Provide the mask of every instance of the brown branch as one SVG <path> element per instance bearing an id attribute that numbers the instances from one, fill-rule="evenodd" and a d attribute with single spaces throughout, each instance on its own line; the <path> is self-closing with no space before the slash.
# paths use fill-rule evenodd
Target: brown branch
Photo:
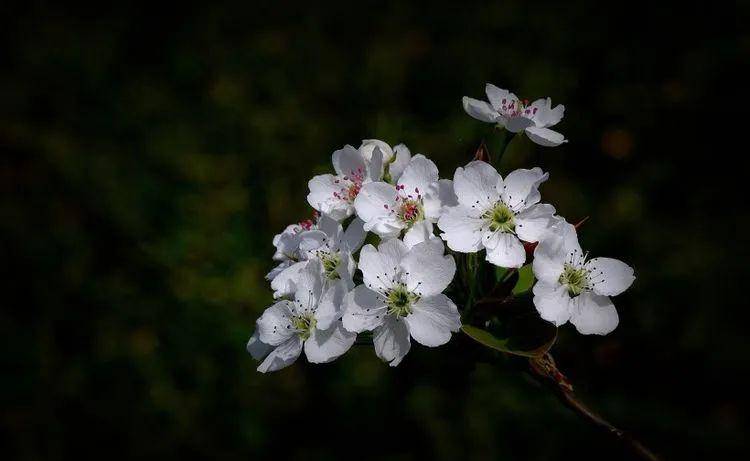
<path id="1" fill-rule="evenodd" d="M 655 461 L 660 461 L 660 458 L 630 434 L 616 427 L 582 403 L 574 394 L 573 387 L 556 366 L 551 354 L 547 353 L 541 357 L 529 359 L 531 374 L 553 391 L 562 402 L 570 409 L 597 428 L 606 433 L 610 434 L 633 453 L 644 460 Z"/>

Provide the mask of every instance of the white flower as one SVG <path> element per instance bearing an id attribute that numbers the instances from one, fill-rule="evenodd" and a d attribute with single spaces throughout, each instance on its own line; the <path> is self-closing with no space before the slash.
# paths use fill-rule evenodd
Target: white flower
<path id="1" fill-rule="evenodd" d="M 533 271 L 538 281 L 533 288 L 534 297 L 533 301 L 542 318 L 559 326 L 570 321 L 580 333 L 605 335 L 615 329 L 619 321 L 617 312 L 609 297 L 620 294 L 630 286 L 635 279 L 633 268 L 618 260 L 609 258 L 598 258 L 590 259 L 582 251 L 577 238 L 575 227 L 561 219 L 539 244 L 534 253 Z"/>
<path id="2" fill-rule="evenodd" d="M 340 221 L 351 215 L 354 210 L 353 203 L 363 185 L 372 181 L 377 181 L 381 178 L 382 170 L 382 152 L 377 148 L 368 160 L 361 151 L 347 145 L 342 149 L 335 151 L 332 156 L 332 160 L 336 174 L 326 174 L 313 177 L 308 184 L 310 192 L 307 197 L 308 203 L 319 212 L 327 214 L 335 220 Z"/>
<path id="3" fill-rule="evenodd" d="M 424 346 L 434 347 L 445 344 L 450 340 L 452 332 L 457 332 L 461 326 L 460 317 L 456 306 L 443 292 L 452 280 L 455 273 L 455 263 L 452 256 L 443 256 L 443 244 L 438 238 L 418 244 L 410 249 L 400 240 L 392 239 L 380 244 L 377 250 L 371 245 L 365 245 L 360 254 L 360 268 L 363 274 L 364 285 L 359 285 L 345 297 L 346 310 L 343 319 L 344 326 L 348 331 L 360 332 L 373 329 L 373 338 L 376 354 L 392 366 L 396 366 L 408 352 L 411 344 L 410 336 Z"/>
<path id="4" fill-rule="evenodd" d="M 437 222 L 444 205 L 454 205 L 458 203 L 453 191 L 452 180 L 439 180 L 437 168 L 434 163 L 420 154 L 412 158 L 400 176 L 395 186 L 384 182 L 372 182 L 363 187 L 354 203 L 357 214 L 365 223 L 364 229 L 376 233 L 382 238 L 396 238 L 405 230 L 404 243 L 409 247 L 433 237 L 433 223 Z"/>
<path id="5" fill-rule="evenodd" d="M 335 289 L 323 293 L 323 283 L 320 276 L 321 270 L 319 261 L 309 261 L 300 273 L 295 282 L 294 301 L 285 300 L 278 302 L 267 309 L 257 322 L 257 340 L 273 348 L 259 366 L 258 371 L 264 372 L 280 370 L 294 362 L 300 354 L 303 348 L 308 361 L 312 363 L 322 363 L 329 362 L 345 353 L 354 343 L 357 335 L 344 329 L 341 324 L 341 312 L 333 298 Z M 248 344 L 248 351 L 252 346 L 258 347 L 257 343 Z"/>
<path id="6" fill-rule="evenodd" d="M 273 240 L 273 244 L 276 250 L 273 256 L 274 261 L 281 262 L 265 276 L 267 280 L 272 281 L 283 271 L 301 259 L 299 253 L 300 236 L 303 232 L 317 229 L 317 224 L 310 220 L 304 220 L 299 223 L 290 225 L 281 233 L 274 236 Z"/>
<path id="7" fill-rule="evenodd" d="M 365 237 L 362 220 L 358 218 L 353 219 L 344 233 L 342 225 L 325 214 L 321 214 L 315 227 L 295 235 L 298 241 L 297 262 L 292 263 L 281 271 L 271 282 L 271 287 L 274 291 L 274 297 L 278 298 L 294 294 L 294 283 L 307 261 L 314 260 L 320 261 L 321 274 L 324 278 L 324 290 L 340 282 L 344 285 L 337 289 L 348 291 L 354 287 L 353 276 L 356 269 L 356 264 L 352 256 L 361 246 Z"/>
<path id="8" fill-rule="evenodd" d="M 393 184 L 398 180 L 409 162 L 411 158 L 411 151 L 403 144 L 399 144 L 392 148 L 385 142 L 375 139 L 363 140 L 359 149 L 365 158 L 370 162 L 374 152 L 378 148 L 382 157 L 383 170 L 381 171 L 381 175 L 385 181 Z"/>
<path id="9" fill-rule="evenodd" d="M 467 97 L 463 98 L 464 110 L 472 117 L 478 120 L 496 124 L 514 133 L 525 131 L 531 140 L 538 144 L 545 146 L 557 146 L 567 141 L 562 134 L 547 128 L 555 125 L 562 119 L 565 109 L 563 105 L 558 105 L 552 108 L 550 98 L 536 100 L 529 105 L 527 100 L 520 101 L 513 93 L 488 83 L 486 87 L 486 93 L 489 103 Z"/>
<path id="10" fill-rule="evenodd" d="M 539 204 L 540 196 L 538 186 L 547 179 L 549 175 L 538 168 L 514 170 L 504 180 L 492 166 L 482 161 L 473 161 L 465 167 L 456 169 L 453 183 L 458 202 L 458 206 L 446 208 L 437 224 L 443 232 L 441 236 L 452 250 L 467 253 L 477 252 L 483 248 L 487 250 L 486 261 L 501 267 L 521 267 L 527 258 L 522 241 L 537 242 L 553 223 L 554 207 L 548 204 Z"/>

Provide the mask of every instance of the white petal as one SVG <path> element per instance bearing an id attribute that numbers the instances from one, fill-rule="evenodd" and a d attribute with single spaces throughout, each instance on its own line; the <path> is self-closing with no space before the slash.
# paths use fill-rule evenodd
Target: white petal
<path id="1" fill-rule="evenodd" d="M 404 234 L 403 241 L 408 248 L 411 248 L 415 245 L 430 239 L 433 235 L 433 224 L 425 219 L 416 223 Z"/>
<path id="2" fill-rule="evenodd" d="M 509 131 L 513 133 L 517 133 L 522 131 L 534 125 L 534 121 L 529 118 L 522 116 L 514 116 L 506 119 L 505 128 Z"/>
<path id="3" fill-rule="evenodd" d="M 508 106 L 514 101 L 518 106 L 518 99 L 516 95 L 504 89 L 502 89 L 492 84 L 486 83 L 485 92 L 494 109 L 499 112 L 503 111 L 502 106 Z"/>
<path id="4" fill-rule="evenodd" d="M 322 330 L 317 328 L 313 329 L 309 338 L 305 341 L 304 348 L 307 359 L 311 363 L 327 363 L 339 357 L 349 350 L 354 343 L 357 335 L 344 329 L 340 322 L 336 322 L 332 327 L 326 330 Z"/>
<path id="5" fill-rule="evenodd" d="M 272 281 L 282 272 L 294 263 L 290 260 L 286 260 L 281 263 L 273 268 L 265 277 L 267 281 Z"/>
<path id="6" fill-rule="evenodd" d="M 533 117 L 537 126 L 542 128 L 552 126 L 558 123 L 563 118 L 565 107 L 562 105 L 557 105 L 553 110 L 551 106 L 551 98 L 544 98 L 533 102 L 530 108 L 536 108 L 537 110 Z"/>
<path id="7" fill-rule="evenodd" d="M 410 195 L 417 199 L 417 196 L 426 194 L 430 185 L 438 181 L 439 172 L 436 166 L 433 162 L 422 155 L 418 154 L 412 158 L 409 164 L 406 168 L 398 181 L 399 185 L 403 186 L 402 195 Z"/>
<path id="8" fill-rule="evenodd" d="M 349 291 L 347 284 L 344 280 L 336 280 L 327 287 L 322 296 L 315 313 L 315 318 L 317 322 L 317 328 L 324 330 L 330 329 L 333 323 L 338 321 L 343 315 L 344 305 L 344 298 Z"/>
<path id="9" fill-rule="evenodd" d="M 256 322 L 258 337 L 262 342 L 272 346 L 277 346 L 281 344 L 291 337 L 295 335 L 292 330 L 290 319 L 292 317 L 294 306 L 290 301 L 283 300 L 266 309 L 260 318 Z"/>
<path id="10" fill-rule="evenodd" d="M 395 158 L 392 163 L 389 164 L 388 171 L 391 177 L 391 181 L 396 184 L 411 159 L 411 152 L 404 144 L 400 144 L 394 147 L 395 154 Z"/>
<path id="11" fill-rule="evenodd" d="M 372 181 L 378 181 L 382 178 L 384 169 L 384 156 L 383 152 L 380 148 L 376 147 L 373 151 L 367 167 L 368 173 L 368 178 Z"/>
<path id="12" fill-rule="evenodd" d="M 452 256 L 434 252 L 429 242 L 422 242 L 411 248 L 402 261 L 401 265 L 408 290 L 417 294 L 422 297 L 436 295 L 444 291 L 453 279 L 456 269 L 455 262 Z"/>
<path id="13" fill-rule="evenodd" d="M 300 251 L 308 253 L 318 249 L 328 241 L 328 235 L 324 232 L 320 230 L 312 230 L 308 231 L 303 231 L 299 236 L 300 243 L 299 246 Z M 338 225 L 338 222 L 332 220 L 332 221 Z"/>
<path id="14" fill-rule="evenodd" d="M 359 267 L 362 272 L 365 285 L 373 290 L 383 293 L 392 286 L 402 259 L 408 250 L 405 244 L 401 241 L 397 239 L 392 239 L 380 244 L 377 250 L 371 245 L 365 245 L 360 252 Z"/>
<path id="15" fill-rule="evenodd" d="M 273 259 L 277 261 L 287 261 L 295 255 L 299 247 L 299 233 L 300 229 L 298 225 L 287 226 L 287 230 L 280 234 L 274 235 L 273 244 L 276 249 Z M 293 230 L 289 230 L 291 227 Z"/>
<path id="16" fill-rule="evenodd" d="M 495 123 L 500 117 L 496 110 L 493 109 L 491 105 L 486 102 L 467 97 L 463 97 L 463 107 L 467 114 L 476 119 L 484 122 Z"/>
<path id="17" fill-rule="evenodd" d="M 355 252 L 360 248 L 364 241 L 366 236 L 366 233 L 363 227 L 364 223 L 363 220 L 357 217 L 349 224 L 339 245 L 340 248 L 349 252 Z"/>
<path id="18" fill-rule="evenodd" d="M 433 183 L 428 187 L 427 192 L 423 197 L 423 201 L 425 216 L 434 222 L 438 220 L 444 208 L 458 205 L 458 200 L 453 189 L 453 180 L 442 179 L 437 182 Z"/>
<path id="19" fill-rule="evenodd" d="M 333 194 L 338 192 L 340 188 L 338 184 L 335 183 L 336 177 L 330 174 L 316 175 L 308 182 L 309 192 L 307 200 L 311 207 L 319 211 L 321 211 L 335 198 Z"/>
<path id="20" fill-rule="evenodd" d="M 508 174 L 504 181 L 501 195 L 504 201 L 515 210 L 523 209 L 538 202 L 541 197 L 538 189 L 540 184 L 547 180 L 549 175 L 537 167 L 530 169 L 518 169 Z"/>
<path id="21" fill-rule="evenodd" d="M 445 344 L 450 340 L 452 332 L 457 332 L 461 326 L 460 315 L 455 304 L 446 296 L 442 294 L 423 298 L 412 306 L 412 312 L 405 319 L 412 337 L 421 344 L 430 347 L 435 347 Z"/>
<path id="22" fill-rule="evenodd" d="M 610 258 L 594 258 L 587 262 L 585 266 L 590 272 L 589 276 L 591 281 L 593 291 L 599 295 L 612 296 L 618 295 L 631 286 L 635 279 L 633 268 L 619 260 Z"/>
<path id="23" fill-rule="evenodd" d="M 381 296 L 377 293 L 363 285 L 360 285 L 356 287 L 344 297 L 344 303 L 345 309 L 343 317 L 343 326 L 349 331 L 358 333 L 359 332 L 372 330 L 383 324 L 387 309 L 385 302 Z"/>
<path id="24" fill-rule="evenodd" d="M 365 159 L 361 152 L 350 145 L 346 145 L 341 149 L 334 152 L 332 158 L 334 168 L 337 174 L 341 176 L 364 176 L 366 172 L 366 166 Z"/>
<path id="25" fill-rule="evenodd" d="M 389 362 L 390 366 L 397 366 L 409 351 L 411 343 L 409 333 L 407 326 L 403 320 L 388 315 L 383 325 L 374 330 L 373 339 L 376 355 L 385 361 Z"/>
<path id="26" fill-rule="evenodd" d="M 302 261 L 293 264 L 280 272 L 271 282 L 271 287 L 274 291 L 273 297 L 276 299 L 287 296 L 291 296 L 294 292 L 295 288 L 294 282 L 298 279 L 299 273 L 306 265 L 306 261 Z"/>
<path id="27" fill-rule="evenodd" d="M 515 235 L 507 233 L 499 233 L 497 247 L 487 250 L 486 259 L 490 263 L 500 267 L 509 268 L 519 268 L 524 264 L 526 257 L 525 249 L 519 240 Z"/>
<path id="28" fill-rule="evenodd" d="M 373 151 L 377 148 L 379 148 L 382 154 L 384 163 L 388 163 L 393 156 L 393 151 L 390 146 L 386 143 L 380 140 L 374 139 L 367 139 L 362 141 L 362 143 L 359 149 L 363 156 L 369 161 L 372 157 Z"/>
<path id="29" fill-rule="evenodd" d="M 537 279 L 549 284 L 556 284 L 562 273 L 565 261 L 569 261 L 572 256 L 581 256 L 581 249 L 578 243 L 575 228 L 570 224 L 562 220 L 553 225 L 534 251 L 533 271 Z"/>
<path id="30" fill-rule="evenodd" d="M 298 309 L 313 311 L 317 308 L 322 292 L 322 278 L 321 280 L 322 268 L 319 260 L 312 260 L 307 262 L 305 266 L 300 271 L 295 282 L 295 298 L 299 305 Z"/>
<path id="31" fill-rule="evenodd" d="M 527 136 L 535 143 L 543 146 L 552 147 L 558 146 L 563 143 L 567 142 L 567 141 L 562 134 L 550 129 L 546 128 L 530 126 L 525 129 Z"/>
<path id="32" fill-rule="evenodd" d="M 533 301 L 536 308 L 542 318 L 559 326 L 564 324 L 570 319 L 570 311 L 569 307 L 570 301 L 570 297 L 567 292 L 566 288 L 558 284 L 550 284 L 540 281 L 534 285 L 533 290 L 534 296 Z"/>
<path id="33" fill-rule="evenodd" d="M 281 344 L 272 351 L 269 354 L 263 362 L 258 366 L 257 370 L 263 373 L 276 371 L 291 365 L 300 355 L 302 348 L 302 341 L 296 334 L 285 342 Z"/>
<path id="34" fill-rule="evenodd" d="M 333 241 L 337 240 L 342 232 L 342 227 L 339 221 L 336 220 L 322 212 L 317 222 L 317 230 L 324 233 L 327 239 Z M 312 230 L 307 232 L 313 232 Z M 304 236 L 304 233 L 300 234 Z"/>
<path id="35" fill-rule="evenodd" d="M 442 230 L 441 237 L 446 241 L 449 248 L 455 251 L 466 253 L 474 253 L 482 248 L 482 234 L 480 229 L 483 225 L 483 220 L 477 217 L 477 213 L 469 208 L 461 205 L 444 209 L 444 213 L 440 217 L 438 223 L 438 227 Z"/>
<path id="36" fill-rule="evenodd" d="M 549 231 L 551 227 L 556 221 L 554 217 L 555 210 L 553 206 L 548 204 L 536 204 L 524 210 L 515 217 L 515 229 L 516 233 L 521 240 L 528 242 L 537 242 L 543 238 Z"/>
<path id="37" fill-rule="evenodd" d="M 260 360 L 264 358 L 273 348 L 273 347 L 260 341 L 257 329 L 252 335 L 247 344 L 246 347 L 247 352 L 256 360 Z"/>
<path id="38" fill-rule="evenodd" d="M 478 210 L 483 210 L 492 206 L 498 201 L 499 195 L 498 191 L 502 186 L 503 182 L 501 177 L 497 171 L 488 163 L 481 161 L 472 161 L 464 168 L 458 167 L 455 173 L 453 184 L 455 193 L 460 204 L 468 208 L 474 208 Z"/>
<path id="39" fill-rule="evenodd" d="M 620 321 L 616 310 L 610 299 L 606 296 L 602 296 L 589 292 L 579 295 L 571 300 L 571 315 L 570 322 L 575 326 L 579 333 L 588 335 L 589 334 L 606 335 L 615 329 Z"/>
<path id="40" fill-rule="evenodd" d="M 372 182 L 363 186 L 354 202 L 354 206 L 358 215 L 364 222 L 368 223 L 382 216 L 390 216 L 394 211 L 396 207 L 396 200 L 397 194 L 395 186 L 382 182 Z"/>

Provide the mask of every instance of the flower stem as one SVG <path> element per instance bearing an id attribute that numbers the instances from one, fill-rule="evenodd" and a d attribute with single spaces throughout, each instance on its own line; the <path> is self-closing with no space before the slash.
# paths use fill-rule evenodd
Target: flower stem
<path id="1" fill-rule="evenodd" d="M 552 390 L 562 403 L 582 418 L 604 433 L 609 433 L 626 448 L 639 458 L 650 461 L 657 461 L 661 459 L 649 449 L 645 445 L 630 434 L 616 427 L 578 400 L 573 391 L 573 387 L 557 367 L 551 355 L 547 353 L 541 357 L 529 359 L 530 373 L 548 388 Z"/>
<path id="2" fill-rule="evenodd" d="M 510 144 L 516 135 L 516 133 L 513 133 L 506 130 L 502 130 L 504 131 L 503 142 L 502 146 L 499 152 L 494 161 L 496 169 L 499 171 L 500 169 L 501 162 L 504 156 L 507 151 Z"/>

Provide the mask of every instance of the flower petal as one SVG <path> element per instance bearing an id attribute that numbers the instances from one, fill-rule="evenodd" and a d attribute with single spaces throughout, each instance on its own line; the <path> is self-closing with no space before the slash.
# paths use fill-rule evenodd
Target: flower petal
<path id="1" fill-rule="evenodd" d="M 565 262 L 570 260 L 571 256 L 581 255 L 581 249 L 578 243 L 575 227 L 561 219 L 550 228 L 548 232 L 540 242 L 534 252 L 534 258 L 532 267 L 535 277 L 539 280 L 549 284 L 556 284 L 563 271 Z"/>
<path id="2" fill-rule="evenodd" d="M 315 318 L 317 322 L 317 328 L 324 330 L 330 329 L 332 324 L 337 321 L 343 316 L 344 306 L 344 298 L 349 291 L 347 284 L 344 280 L 336 280 L 327 287 L 322 296 L 315 313 Z"/>
<path id="3" fill-rule="evenodd" d="M 543 128 L 555 125 L 563 118 L 565 107 L 562 105 L 557 105 L 553 110 L 551 106 L 551 98 L 544 98 L 534 101 L 530 107 L 537 110 L 533 118 L 536 123 L 536 126 Z"/>
<path id="4" fill-rule="evenodd" d="M 508 174 L 504 181 L 501 196 L 504 202 L 510 206 L 515 210 L 522 210 L 540 201 L 541 196 L 538 190 L 539 186 L 548 179 L 549 175 L 537 167 L 530 169 L 518 169 Z"/>
<path id="5" fill-rule="evenodd" d="M 376 218 L 384 216 L 390 216 L 396 207 L 396 200 L 397 194 L 395 186 L 382 182 L 372 182 L 363 186 L 354 202 L 354 206 L 359 217 L 366 223 L 373 222 Z"/>
<path id="6" fill-rule="evenodd" d="M 387 362 L 393 367 L 398 365 L 409 351 L 411 346 L 408 327 L 403 320 L 393 316 L 387 316 L 386 320 L 381 326 L 374 330 L 373 337 L 373 342 L 375 347 L 375 351 L 378 357 Z"/>
<path id="7" fill-rule="evenodd" d="M 393 149 L 386 143 L 380 140 L 374 139 L 367 139 L 362 141 L 362 143 L 359 149 L 362 154 L 367 161 L 371 160 L 373 152 L 376 148 L 380 149 L 382 156 L 382 160 L 384 164 L 390 162 L 390 161 L 394 154 Z"/>
<path id="8" fill-rule="evenodd" d="M 305 267 L 307 261 L 302 261 L 293 264 L 286 268 L 276 275 L 276 276 L 271 282 L 271 287 L 274 291 L 273 295 L 275 299 L 287 296 L 291 296 L 295 292 L 295 287 L 294 283 L 297 279 L 301 270 Z"/>
<path id="9" fill-rule="evenodd" d="M 563 143 L 566 143 L 567 141 L 562 134 L 553 130 L 547 128 L 530 126 L 530 127 L 525 128 L 526 135 L 535 143 L 543 146 L 552 147 L 558 146 Z"/>
<path id="10" fill-rule="evenodd" d="M 635 279 L 633 268 L 623 262 L 616 259 L 608 258 L 593 258 L 587 262 L 585 266 L 590 272 L 590 278 L 593 291 L 599 295 L 610 296 L 614 296 L 623 292 L 632 285 Z"/>
<path id="11" fill-rule="evenodd" d="M 365 245 L 360 252 L 359 267 L 362 272 L 364 284 L 371 289 L 383 293 L 392 286 L 402 259 L 406 254 L 408 250 L 405 244 L 401 241 L 397 239 L 391 239 L 380 244 L 377 250 L 371 245 Z"/>
<path id="12" fill-rule="evenodd" d="M 395 159 L 388 166 L 388 171 L 391 177 L 391 182 L 396 183 L 411 160 L 411 152 L 404 144 L 400 144 L 394 147 Z"/>
<path id="13" fill-rule="evenodd" d="M 499 194 L 498 190 L 502 188 L 503 180 L 497 171 L 488 163 L 481 161 L 472 161 L 464 168 L 458 167 L 455 173 L 453 184 L 455 193 L 460 204 L 468 208 L 473 208 L 480 212 L 494 205 L 499 200 Z"/>
<path id="14" fill-rule="evenodd" d="M 259 334 L 257 328 L 253 333 L 246 346 L 247 352 L 256 360 L 260 360 L 264 358 L 273 348 L 273 347 L 260 341 Z"/>
<path id="15" fill-rule="evenodd" d="M 359 332 L 372 330 L 383 324 L 387 308 L 384 300 L 379 294 L 363 285 L 359 285 L 346 295 L 343 302 L 345 307 L 343 318 L 343 326 L 349 331 L 359 333 Z"/>
<path id="16" fill-rule="evenodd" d="M 416 223 L 404 234 L 403 241 L 406 246 L 411 249 L 415 245 L 430 239 L 430 238 L 434 236 L 433 231 L 433 224 L 429 221 L 423 220 Z"/>
<path id="17" fill-rule="evenodd" d="M 417 198 L 417 196 L 426 194 L 430 185 L 438 181 L 439 177 L 438 168 L 433 162 L 422 155 L 419 154 L 413 157 L 398 181 L 399 185 L 403 186 L 403 190 L 401 193 Z"/>
<path id="18" fill-rule="evenodd" d="M 553 323 L 557 326 L 565 324 L 570 319 L 570 311 L 569 307 L 570 301 L 570 297 L 567 292 L 566 288 L 558 284 L 550 284 L 540 281 L 533 286 L 533 302 L 540 315 L 543 319 Z"/>
<path id="19" fill-rule="evenodd" d="M 552 205 L 546 204 L 536 204 L 524 210 L 515 217 L 515 230 L 518 237 L 522 240 L 528 242 L 537 242 L 543 238 L 549 231 L 550 227 L 557 221 L 554 217 L 555 209 Z"/>
<path id="20" fill-rule="evenodd" d="M 332 158 L 334 168 L 337 174 L 341 176 L 353 176 L 364 175 L 366 171 L 366 165 L 365 158 L 361 152 L 350 145 L 347 145 L 343 148 L 338 150 L 333 153 Z"/>
<path id="21" fill-rule="evenodd" d="M 450 340 L 452 332 L 457 332 L 461 326 L 460 315 L 455 304 L 444 294 L 438 294 L 434 296 L 422 298 L 412 306 L 412 312 L 405 319 L 412 337 L 421 344 L 430 347 L 435 347 L 445 344 Z"/>
<path id="22" fill-rule="evenodd" d="M 482 236 L 481 229 L 484 223 L 482 219 L 478 218 L 475 211 L 461 205 L 458 206 L 446 208 L 438 221 L 438 227 L 442 230 L 441 237 L 446 241 L 449 248 L 455 251 L 466 253 L 473 253 L 479 251 L 482 247 Z"/>
<path id="23" fill-rule="evenodd" d="M 492 108 L 492 106 L 486 102 L 467 97 L 463 97 L 463 107 L 466 113 L 476 119 L 484 122 L 495 123 L 500 117 L 496 110 Z"/>
<path id="24" fill-rule="evenodd" d="M 337 321 L 332 327 L 326 330 L 322 330 L 318 328 L 313 329 L 309 338 L 305 341 L 304 345 L 305 355 L 310 363 L 326 363 L 332 361 L 347 352 L 355 342 L 357 334 L 348 331 L 344 329 L 340 322 Z"/>
<path id="25" fill-rule="evenodd" d="M 489 83 L 487 83 L 485 87 L 485 92 L 493 108 L 499 112 L 503 112 L 503 106 L 508 106 L 514 101 L 518 106 L 518 99 L 516 95 L 506 90 Z"/>
<path id="26" fill-rule="evenodd" d="M 322 281 L 321 277 L 322 271 L 322 267 L 319 260 L 311 260 L 306 263 L 304 267 L 300 270 L 296 280 L 294 281 L 295 285 L 295 298 L 298 304 L 297 312 L 313 311 L 317 308 L 322 292 Z"/>
<path id="27" fill-rule="evenodd" d="M 603 296 L 588 292 L 580 295 L 572 299 L 570 306 L 571 313 L 570 322 L 575 326 L 579 333 L 588 335 L 589 334 L 606 335 L 615 329 L 620 321 L 616 310 L 609 297 Z"/>
<path id="28" fill-rule="evenodd" d="M 425 216 L 434 222 L 437 221 L 443 212 L 444 208 L 458 205 L 458 200 L 453 188 L 453 180 L 441 179 L 437 182 L 432 184 L 428 187 L 427 192 L 423 197 L 423 201 Z"/>
<path id="29" fill-rule="evenodd" d="M 402 261 L 401 265 L 408 290 L 417 294 L 422 297 L 436 295 L 443 292 L 453 279 L 456 271 L 455 261 L 452 256 L 434 252 L 430 243 L 425 241 L 414 246 L 406 255 Z"/>
<path id="30" fill-rule="evenodd" d="M 362 219 L 355 217 L 348 226 L 339 245 L 342 250 L 354 253 L 360 248 L 364 241 L 366 236 L 366 233 L 363 227 L 364 223 Z"/>
<path id="31" fill-rule="evenodd" d="M 258 371 L 263 373 L 276 371 L 291 365 L 300 355 L 302 348 L 302 340 L 296 335 L 295 335 L 274 349 L 257 368 Z"/>
<path id="32" fill-rule="evenodd" d="M 256 323 L 258 337 L 260 341 L 271 346 L 278 346 L 295 334 L 292 330 L 290 320 L 294 311 L 294 306 L 291 301 L 283 300 L 266 309 Z"/>
<path id="33" fill-rule="evenodd" d="M 497 244 L 493 249 L 487 249 L 486 260 L 490 263 L 500 267 L 509 268 L 520 268 L 524 264 L 526 257 L 525 249 L 519 240 L 515 235 L 508 233 L 498 233 Z"/>
<path id="34" fill-rule="evenodd" d="M 530 127 L 534 126 L 534 122 L 529 118 L 522 116 L 513 116 L 506 119 L 505 127 L 509 132 L 516 133 L 520 132 Z"/>

